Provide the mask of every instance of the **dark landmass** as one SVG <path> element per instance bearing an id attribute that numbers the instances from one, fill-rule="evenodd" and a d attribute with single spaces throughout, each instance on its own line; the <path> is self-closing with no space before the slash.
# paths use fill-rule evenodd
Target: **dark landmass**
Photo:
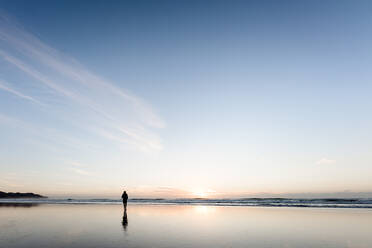
<path id="1" fill-rule="evenodd" d="M 8 193 L 0 191 L 0 198 L 48 198 L 46 197 L 38 194 L 30 193 L 22 193 L 18 192 L 14 193 L 12 192 L 8 192 Z"/>

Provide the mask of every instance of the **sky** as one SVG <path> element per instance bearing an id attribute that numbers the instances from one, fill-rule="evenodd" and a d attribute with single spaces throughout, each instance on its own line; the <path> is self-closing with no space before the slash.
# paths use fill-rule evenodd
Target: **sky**
<path id="1" fill-rule="evenodd" d="M 372 57 L 372 3 L 368 1 L 40 1 L 2 0 L 0 7 L 0 191 L 35 192 L 50 196 L 119 197 L 125 188 L 131 197 L 172 197 L 325 196 L 372 197 L 372 131 L 371 127 Z"/>

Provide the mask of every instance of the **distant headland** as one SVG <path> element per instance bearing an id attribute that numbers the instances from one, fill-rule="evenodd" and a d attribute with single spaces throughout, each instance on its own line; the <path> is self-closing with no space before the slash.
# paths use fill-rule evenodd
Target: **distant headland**
<path id="1" fill-rule="evenodd" d="M 22 193 L 18 192 L 14 193 L 12 192 L 8 192 L 8 193 L 0 191 L 0 198 L 48 198 L 46 197 L 38 194 L 32 193 Z"/>

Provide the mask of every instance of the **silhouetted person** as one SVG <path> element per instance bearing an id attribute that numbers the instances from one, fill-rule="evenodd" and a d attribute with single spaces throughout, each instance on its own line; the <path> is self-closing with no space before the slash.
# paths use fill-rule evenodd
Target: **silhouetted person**
<path id="1" fill-rule="evenodd" d="M 126 192 L 127 191 L 124 191 L 121 197 L 123 202 L 125 212 L 126 212 L 128 197 L 128 196 Z"/>
<path id="2" fill-rule="evenodd" d="M 124 229 L 125 232 L 126 230 L 128 225 L 127 210 L 125 206 L 124 210 L 122 222 L 122 225 Z"/>

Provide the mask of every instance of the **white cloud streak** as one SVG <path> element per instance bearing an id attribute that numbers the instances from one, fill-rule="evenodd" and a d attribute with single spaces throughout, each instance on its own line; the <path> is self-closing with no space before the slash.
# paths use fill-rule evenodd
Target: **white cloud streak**
<path id="1" fill-rule="evenodd" d="M 47 144 L 46 148 L 57 152 L 59 148 L 63 147 L 64 149 L 68 148 L 76 150 L 88 149 L 91 151 L 95 151 L 99 150 L 100 146 L 96 144 L 92 144 L 85 141 L 79 139 L 68 133 L 56 130 L 52 128 L 48 128 L 42 129 L 27 122 L 17 119 L 13 117 L 7 116 L 0 113 L 0 124 L 5 124 L 13 128 L 18 130 L 18 134 L 22 134 L 23 139 L 27 140 L 23 133 L 25 133 L 33 137 L 31 144 L 38 145 L 46 143 Z"/>
<path id="2" fill-rule="evenodd" d="M 70 168 L 70 170 L 76 174 L 83 176 L 89 176 L 90 174 L 89 172 L 80 168 L 79 168 L 73 167 L 75 168 Z"/>
<path id="3" fill-rule="evenodd" d="M 71 120 L 70 124 L 75 125 L 85 130 L 91 130 L 93 134 L 119 144 L 121 146 L 135 146 L 141 150 L 152 151 L 158 151 L 163 149 L 160 138 L 155 134 L 153 129 L 166 127 L 164 121 L 153 111 L 152 107 L 141 98 L 130 93 L 87 69 L 73 58 L 65 55 L 46 44 L 24 29 L 8 16 L 0 12 L 0 58 L 18 72 L 33 80 L 28 84 L 36 90 L 32 92 L 43 93 L 36 96 L 19 91 L 11 84 L 0 81 L 0 88 L 19 97 L 36 103 L 40 103 L 37 98 L 48 106 L 49 114 L 58 113 L 58 117 L 64 121 Z M 8 81 L 15 81 L 4 79 Z"/>
<path id="4" fill-rule="evenodd" d="M 326 158 L 322 158 L 316 162 L 317 165 L 326 164 L 333 164 L 337 161 L 335 160 L 334 160 Z"/>
<path id="5" fill-rule="evenodd" d="M 34 103 L 41 104 L 39 101 L 30 96 L 24 94 L 12 88 L 4 81 L 0 79 L 0 90 L 6 91 L 18 97 L 34 102 Z"/>

